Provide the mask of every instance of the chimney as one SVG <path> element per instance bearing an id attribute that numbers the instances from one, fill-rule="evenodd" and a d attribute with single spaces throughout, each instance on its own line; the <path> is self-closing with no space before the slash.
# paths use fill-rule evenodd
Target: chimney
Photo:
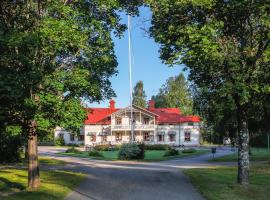
<path id="1" fill-rule="evenodd" d="M 155 108 L 155 101 L 153 100 L 149 100 L 148 105 L 148 109 L 150 109 L 150 110 Z"/>
<path id="2" fill-rule="evenodd" d="M 114 100 L 110 100 L 109 104 L 110 104 L 109 108 L 112 110 L 116 109 L 115 108 L 115 101 Z"/>

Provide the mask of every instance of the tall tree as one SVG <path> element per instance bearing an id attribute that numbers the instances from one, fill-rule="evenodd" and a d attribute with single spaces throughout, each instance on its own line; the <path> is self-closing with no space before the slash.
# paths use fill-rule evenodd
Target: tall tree
<path id="1" fill-rule="evenodd" d="M 270 5 L 269 1 L 240 0 L 228 0 L 224 1 L 216 0 L 205 1 L 195 0 L 180 1 L 176 0 L 148 0 L 153 13 L 152 22 L 152 26 L 150 32 L 157 42 L 161 43 L 160 54 L 161 59 L 168 64 L 185 64 L 190 70 L 190 79 L 199 87 L 203 89 L 208 89 L 208 95 L 217 100 L 232 100 L 235 110 L 239 135 L 238 183 L 243 184 L 249 184 L 249 140 L 248 117 L 253 100 L 262 97 L 269 93 L 270 51 L 269 45 L 270 43 Z"/>
<path id="2" fill-rule="evenodd" d="M 86 112 L 81 105 L 81 99 L 91 102 L 109 98 L 114 94 L 109 79 L 116 71 L 117 62 L 114 52 L 114 46 L 111 35 L 112 31 L 116 36 L 121 36 L 126 27 L 120 21 L 119 10 L 127 10 L 131 13 L 136 13 L 136 8 L 129 6 L 128 2 L 120 0 L 110 1 L 102 1 L 98 0 L 88 1 L 83 0 L 75 1 L 40 1 L 36 0 L 14 1 L 3 0 L 0 5 L 0 98 L 1 104 L 0 117 L 5 120 L 1 125 L 0 130 L 6 130 L 11 126 L 16 125 L 28 142 L 28 185 L 32 188 L 38 188 L 40 183 L 37 146 L 37 137 L 39 132 L 53 129 L 57 125 L 73 132 L 78 132 L 86 116 Z"/>
<path id="3" fill-rule="evenodd" d="M 188 84 L 182 72 L 179 75 L 174 77 L 170 77 L 166 82 L 160 89 L 158 94 L 152 97 L 152 98 L 156 103 L 156 107 L 176 107 L 180 109 L 183 114 L 188 115 L 193 114 L 193 104 L 191 96 L 189 91 Z"/>
<path id="4" fill-rule="evenodd" d="M 147 103 L 146 100 L 146 94 L 144 90 L 144 86 L 142 81 L 138 81 L 135 86 L 133 90 L 133 104 L 134 104 L 143 108 L 146 108 Z"/>

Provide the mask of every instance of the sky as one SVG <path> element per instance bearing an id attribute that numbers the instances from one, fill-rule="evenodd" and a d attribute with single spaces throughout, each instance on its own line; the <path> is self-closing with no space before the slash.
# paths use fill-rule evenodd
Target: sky
<path id="1" fill-rule="evenodd" d="M 152 96 L 158 93 L 158 91 L 162 84 L 164 84 L 169 77 L 177 75 L 182 72 L 187 76 L 186 72 L 183 72 L 183 66 L 179 66 L 169 67 L 167 65 L 163 64 L 159 57 L 159 44 L 155 43 L 155 41 L 147 35 L 143 28 L 147 28 L 149 25 L 151 17 L 151 13 L 149 8 L 140 8 L 140 17 L 133 17 L 131 20 L 131 32 L 133 57 L 132 70 L 132 82 L 133 88 L 137 81 L 142 80 L 144 84 L 144 89 L 147 96 L 147 100 L 150 100 Z M 130 98 L 129 85 L 129 74 L 128 51 L 128 35 L 127 30 L 121 39 L 117 38 L 114 38 L 115 47 L 115 51 L 117 58 L 118 64 L 117 71 L 118 69 L 118 74 L 110 79 L 112 84 L 112 87 L 118 97 L 113 98 L 116 102 L 116 107 L 121 108 L 125 107 L 129 105 Z M 88 104 L 89 107 L 108 107 L 110 101 L 108 100 L 97 103 Z M 127 24 L 127 17 L 125 14 L 121 14 L 123 23 Z"/>

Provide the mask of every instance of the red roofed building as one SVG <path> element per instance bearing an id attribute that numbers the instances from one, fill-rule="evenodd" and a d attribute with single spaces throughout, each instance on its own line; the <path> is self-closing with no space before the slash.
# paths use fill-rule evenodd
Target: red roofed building
<path id="1" fill-rule="evenodd" d="M 121 108 L 115 108 L 115 100 L 111 100 L 108 108 L 87 108 L 88 114 L 87 118 L 84 122 L 84 125 L 80 137 L 78 138 L 68 133 L 61 129 L 57 129 L 55 135 L 64 137 L 66 143 L 82 143 L 86 145 L 92 145 L 108 143 L 113 144 L 118 144 L 130 142 L 132 137 L 131 134 L 131 129 L 134 129 L 134 141 L 152 144 L 168 144 L 177 146 L 181 145 L 190 146 L 195 146 L 199 145 L 199 138 L 200 134 L 199 130 L 200 120 L 199 116 L 184 116 L 178 108 L 155 108 L 155 102 L 152 100 L 149 101 L 149 105 L 147 109 L 141 108 L 135 105 L 132 107 L 133 119 L 133 123 L 131 123 L 131 107 Z"/>

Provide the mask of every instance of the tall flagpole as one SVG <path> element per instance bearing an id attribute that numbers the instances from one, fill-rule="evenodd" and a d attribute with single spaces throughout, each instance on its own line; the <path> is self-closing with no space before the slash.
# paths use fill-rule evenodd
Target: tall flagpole
<path id="1" fill-rule="evenodd" d="M 132 103 L 133 99 L 132 88 L 132 66 L 131 45 L 131 30 L 130 32 L 131 24 L 131 19 L 129 14 L 128 16 L 128 39 L 129 55 L 129 73 L 130 89 L 130 105 L 131 117 L 130 122 L 131 120 L 131 141 L 134 142 L 134 135 L 133 118 L 133 107 Z"/>

